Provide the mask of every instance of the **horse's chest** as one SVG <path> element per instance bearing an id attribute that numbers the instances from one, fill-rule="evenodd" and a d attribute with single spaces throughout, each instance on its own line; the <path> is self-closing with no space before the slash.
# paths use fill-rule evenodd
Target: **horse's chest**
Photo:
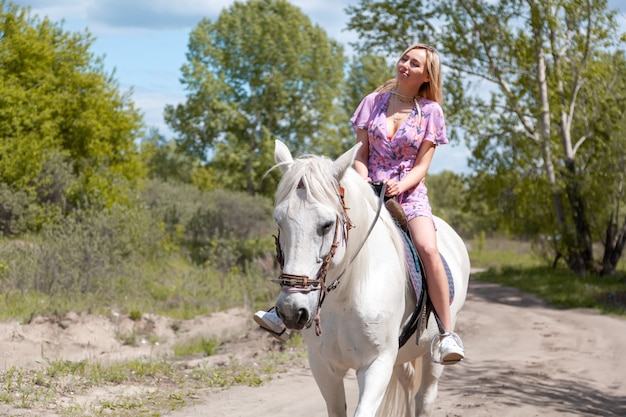
<path id="1" fill-rule="evenodd" d="M 373 357 L 377 356 L 382 348 L 389 345 L 390 341 L 397 340 L 398 334 L 397 327 L 390 324 L 390 315 L 383 312 L 344 311 L 341 315 L 323 314 L 322 321 L 322 334 L 317 337 L 313 331 L 307 339 L 307 343 L 311 343 L 315 346 L 315 350 L 323 357 L 351 367 L 357 366 Z"/>

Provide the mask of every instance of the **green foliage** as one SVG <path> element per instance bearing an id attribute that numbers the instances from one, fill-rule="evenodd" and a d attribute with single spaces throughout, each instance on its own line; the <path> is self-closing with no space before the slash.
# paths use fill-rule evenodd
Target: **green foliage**
<path id="1" fill-rule="evenodd" d="M 523 291 L 537 295 L 551 305 L 561 308 L 593 308 L 604 313 L 626 315 L 626 269 L 623 264 L 617 274 L 610 276 L 602 276 L 595 274 L 580 276 L 569 270 L 558 267 L 550 267 L 554 259 L 546 259 L 546 254 L 542 249 L 527 241 L 496 237 L 483 239 L 473 239 L 467 241 L 472 267 L 481 271 L 473 273 L 471 279 L 486 281 L 517 288 Z"/>
<path id="2" fill-rule="evenodd" d="M 130 319 L 134 321 L 140 321 L 142 318 L 142 314 L 140 311 L 136 310 L 131 310 L 129 314 Z"/>
<path id="3" fill-rule="evenodd" d="M 498 229 L 498 225 L 484 201 L 479 201 L 473 198 L 467 178 L 463 176 L 450 171 L 446 171 L 436 174 L 429 174 L 426 180 L 429 198 L 434 214 L 444 219 L 460 234 L 467 239 L 483 233 L 495 233 Z"/>
<path id="4" fill-rule="evenodd" d="M 219 184 L 218 179 L 219 175 L 216 169 L 210 166 L 200 166 L 193 170 L 191 174 L 191 183 L 199 189 L 205 191 L 211 191 L 219 188 Z"/>
<path id="5" fill-rule="evenodd" d="M 277 177 L 273 174 L 260 181 L 267 169 L 272 166 L 274 139 L 278 138 L 287 143 L 297 153 L 310 152 L 327 154 L 327 150 L 336 150 L 349 133 L 347 129 L 347 117 L 335 101 L 338 87 L 342 85 L 344 60 L 343 49 L 337 42 L 329 39 L 321 28 L 312 24 L 307 16 L 285 0 L 253 0 L 246 2 L 236 2 L 224 9 L 215 22 L 204 18 L 191 33 L 186 63 L 183 67 L 181 81 L 189 93 L 185 103 L 177 106 L 166 106 L 165 121 L 179 134 L 178 145 L 202 160 L 208 160 L 221 188 L 271 195 L 277 183 Z"/>
<path id="6" fill-rule="evenodd" d="M 156 130 L 152 129 L 147 137 L 144 138 L 141 144 L 141 155 L 145 162 L 148 172 L 148 178 L 158 179 L 171 182 L 190 183 L 192 180 L 192 174 L 198 163 L 188 155 L 177 151 L 176 144 L 173 140 L 169 141 Z"/>
<path id="7" fill-rule="evenodd" d="M 552 261 L 544 258 L 541 253 L 538 253 L 533 245 L 526 241 L 497 236 L 487 237 L 483 234 L 477 237 L 466 241 L 469 252 L 472 268 L 485 269 L 514 268 L 526 268 L 547 267 Z"/>
<path id="8" fill-rule="evenodd" d="M 44 162 L 35 187 L 21 187 L 16 184 L 11 184 L 0 182 L 0 232 L 5 236 L 14 236 L 29 232 L 38 232 L 44 224 L 54 223 L 60 221 L 69 206 L 67 202 L 69 194 L 77 188 L 77 180 L 65 158 L 57 154 L 52 156 Z"/>
<path id="9" fill-rule="evenodd" d="M 359 35 L 358 50 L 370 53 L 379 53 L 385 56 L 389 54 L 398 55 L 412 43 L 418 41 L 432 43 L 433 25 L 428 19 L 432 17 L 432 13 L 426 6 L 429 2 L 415 2 L 411 0 L 389 0 L 383 1 L 363 0 L 357 5 L 348 6 L 346 12 L 350 19 L 347 25 L 347 29 L 356 31 Z"/>
<path id="10" fill-rule="evenodd" d="M 3 275 L 2 286 L 8 291 L 35 291 L 53 296 L 61 294 L 79 296 L 84 293 L 105 294 L 112 292 L 117 278 L 133 272 L 136 257 L 158 257 L 159 250 L 158 243 L 160 239 L 148 213 L 115 206 L 107 210 L 77 210 L 58 223 L 45 225 L 37 243 L 18 245 L 6 245 L 0 248 L 0 255 L 7 265 Z"/>
<path id="11" fill-rule="evenodd" d="M 45 225 L 39 235 L 23 240 L 5 240 L 0 245 L 0 315 L 28 320 L 35 315 L 48 313 L 63 314 L 71 310 L 108 312 L 112 306 L 139 317 L 144 312 L 160 312 L 176 317 L 187 318 L 237 305 L 255 306 L 270 303 L 276 290 L 267 279 L 267 274 L 273 274 L 273 243 L 271 239 L 271 204 L 267 199 L 222 191 L 202 192 L 190 185 L 175 185 L 158 181 L 149 181 L 141 201 L 132 209 L 118 205 L 105 210 L 95 209 L 76 210 L 56 223 Z"/>
<path id="12" fill-rule="evenodd" d="M 12 236 L 21 234 L 28 230 L 28 226 L 32 223 L 38 209 L 37 203 L 33 195 L 30 195 L 26 192 L 17 190 L 5 183 L 0 183 L 0 230 L 4 236 Z"/>
<path id="13" fill-rule="evenodd" d="M 273 249 L 270 233 L 272 206 L 268 199 L 258 196 L 249 196 L 243 193 L 229 192 L 218 189 L 208 192 L 204 192 L 190 185 L 180 184 L 176 185 L 155 181 L 149 182 L 144 193 L 148 206 L 162 225 L 166 234 L 190 255 L 191 259 L 199 265 L 211 265 L 226 273 L 235 266 L 244 271 L 250 262 L 261 257 Z"/>
<path id="14" fill-rule="evenodd" d="M 60 25 L 47 20 L 30 17 L 29 11 L 2 0 L 0 4 L 0 54 L 3 60 L 0 69 L 0 135 L 3 139 L 0 145 L 0 183 L 5 183 L 32 198 L 37 198 L 42 205 L 53 204 L 65 209 L 64 203 L 82 204 L 86 201 L 104 206 L 125 201 L 129 187 L 136 179 L 145 176 L 143 167 L 137 156 L 134 141 L 141 127 L 141 117 L 130 99 L 130 95 L 121 94 L 114 79 L 105 73 L 101 59 L 95 58 L 89 50 L 94 40 L 88 32 L 76 33 L 65 32 Z M 35 224 L 47 221 L 39 217 Z"/>

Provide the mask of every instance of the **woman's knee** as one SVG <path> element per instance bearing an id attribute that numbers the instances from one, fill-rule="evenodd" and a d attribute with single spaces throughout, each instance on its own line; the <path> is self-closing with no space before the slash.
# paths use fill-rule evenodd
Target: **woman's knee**
<path id="1" fill-rule="evenodd" d="M 439 252 L 436 244 L 429 242 L 421 242 L 416 245 L 419 253 L 423 258 L 434 259 L 439 256 Z"/>

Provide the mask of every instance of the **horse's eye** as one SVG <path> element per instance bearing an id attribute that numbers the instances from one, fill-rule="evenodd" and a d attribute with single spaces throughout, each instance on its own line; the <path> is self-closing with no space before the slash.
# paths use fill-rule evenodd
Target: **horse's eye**
<path id="1" fill-rule="evenodd" d="M 322 233 L 327 233 L 332 227 L 334 223 L 331 221 L 325 222 L 327 223 L 322 224 L 321 229 Z"/>

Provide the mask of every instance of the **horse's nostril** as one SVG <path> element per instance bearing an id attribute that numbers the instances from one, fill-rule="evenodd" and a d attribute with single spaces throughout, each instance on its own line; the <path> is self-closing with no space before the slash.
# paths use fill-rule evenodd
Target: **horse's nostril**
<path id="1" fill-rule="evenodd" d="M 303 327 L 308 323 L 309 317 L 308 310 L 304 308 L 301 308 L 299 311 L 299 315 L 298 324 L 302 327 Z"/>

